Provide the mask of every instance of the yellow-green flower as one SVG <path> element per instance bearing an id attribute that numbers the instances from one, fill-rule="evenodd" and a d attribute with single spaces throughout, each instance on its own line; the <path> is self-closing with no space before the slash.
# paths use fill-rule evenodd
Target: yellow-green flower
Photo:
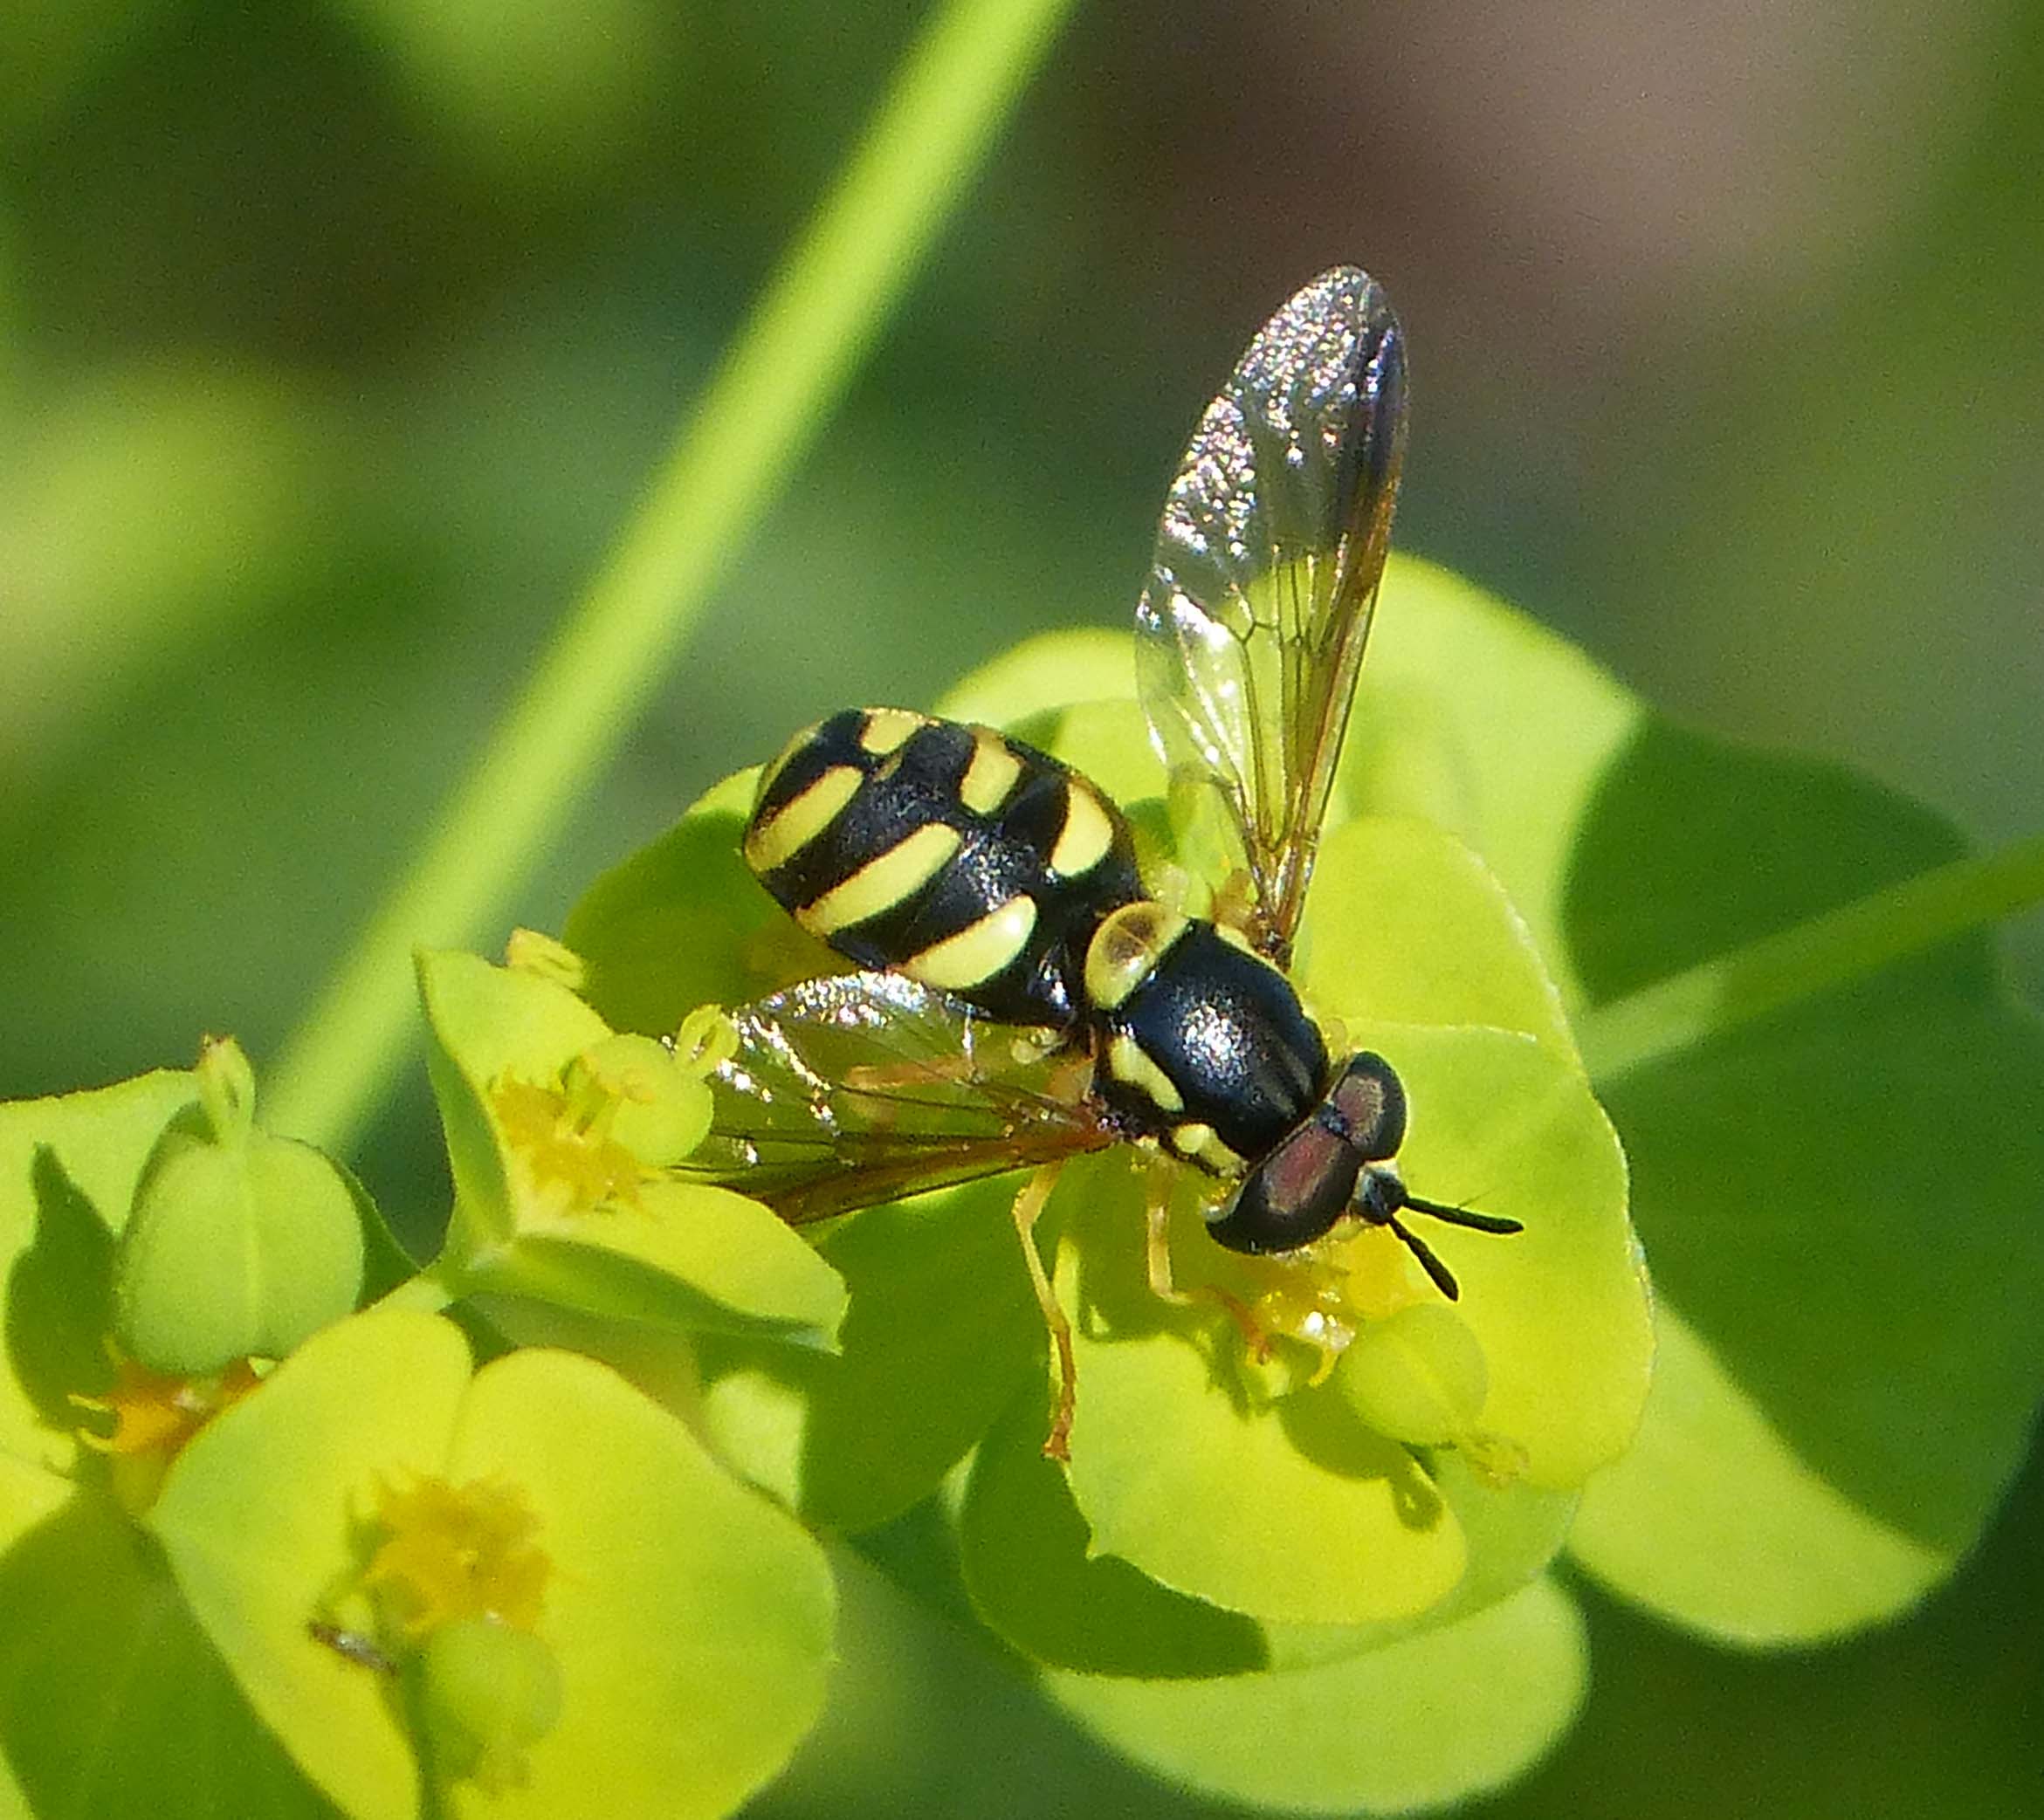
<path id="1" fill-rule="evenodd" d="M 149 1518 L 184 1597 L 261 1718 L 328 1797 L 361 1820 L 402 1820 L 416 1812 L 424 1782 L 489 1798 L 492 1813 L 609 1820 L 620 1812 L 710 1817 L 726 1812 L 778 1768 L 816 1714 L 829 1659 L 833 1593 L 821 1551 L 796 1523 L 723 1473 L 682 1424 L 603 1366 L 571 1353 L 521 1350 L 476 1370 L 459 1331 L 439 1317 L 390 1311 L 358 1316 L 320 1335 L 275 1370 L 262 1392 L 212 1422 L 183 1452 Z M 372 1638 L 420 1700 L 390 1700 L 387 1676 L 322 1640 L 322 1624 Z"/>
<path id="2" fill-rule="evenodd" d="M 503 1480 L 477 1480 L 456 1486 L 437 1474 L 427 1473 L 380 1489 L 373 1523 L 379 1540 L 361 1582 L 401 1634 L 414 1640 L 452 1622 L 484 1617 L 517 1629 L 532 1630 L 538 1621 L 552 1566 L 536 1541 L 540 1521 L 519 1487 Z"/>
<path id="3" fill-rule="evenodd" d="M 816 1253 L 758 1204 L 727 1190 L 683 1181 L 670 1168 L 699 1143 L 711 1116 L 706 1076 L 726 1040 L 713 1010 L 678 1018 L 661 1035 L 616 1032 L 550 968 L 498 967 L 464 953 L 428 953 L 419 959 L 421 988 L 433 1040 L 430 1059 L 455 1183 L 455 1206 L 444 1253 L 431 1269 L 449 1293 L 515 1298 L 522 1304 L 690 1334 L 721 1330 L 828 1347 L 843 1315 L 843 1283 Z"/>

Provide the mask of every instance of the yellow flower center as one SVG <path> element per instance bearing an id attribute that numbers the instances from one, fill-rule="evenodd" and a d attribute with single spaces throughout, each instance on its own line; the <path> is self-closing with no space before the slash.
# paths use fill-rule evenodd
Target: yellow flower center
<path id="1" fill-rule="evenodd" d="M 609 1135 L 616 1102 L 609 1095 L 579 1093 L 507 1077 L 493 1085 L 490 1097 L 494 1118 L 525 1179 L 522 1185 L 543 1210 L 571 1215 L 620 1205 L 637 1206 L 644 1166 L 631 1150 Z"/>
<path id="2" fill-rule="evenodd" d="M 518 1171 L 522 1200 L 540 1214 L 570 1215 L 640 1204 L 640 1185 L 692 1152 L 708 1130 L 711 1102 L 707 1076 L 736 1050 L 736 1033 L 716 1006 L 693 1012 L 670 1044 L 630 1033 L 613 1034 L 569 1060 L 554 1082 L 502 1077 L 490 1089 L 492 1111 Z"/>
<path id="3" fill-rule="evenodd" d="M 406 1487 L 381 1488 L 375 1522 L 382 1538 L 363 1574 L 362 1585 L 375 1595 L 389 1625 L 411 1642 L 455 1621 L 485 1617 L 518 1630 L 530 1631 L 539 1618 L 552 1562 L 534 1540 L 540 1525 L 520 1488 L 493 1480 L 476 1480 L 458 1486 L 437 1476 L 423 1476 Z"/>
<path id="4" fill-rule="evenodd" d="M 1318 1360 L 1308 1383 L 1323 1382 L 1364 1323 L 1387 1319 L 1400 1309 L 1430 1300 L 1430 1288 L 1419 1277 L 1404 1246 L 1387 1227 L 1359 1225 L 1336 1232 L 1300 1252 L 1261 1261 L 1259 1272 L 1268 1285 L 1249 1306 L 1249 1321 L 1264 1334 L 1293 1339 L 1312 1349 Z"/>
<path id="5" fill-rule="evenodd" d="M 72 1395 L 70 1401 L 79 1408 L 114 1417 L 114 1432 L 107 1437 L 80 1429 L 79 1439 L 99 1451 L 120 1456 L 159 1452 L 168 1460 L 212 1417 L 258 1386 L 260 1381 L 246 1359 L 235 1362 L 223 1372 L 202 1377 L 186 1377 L 157 1372 L 124 1358 L 118 1361 L 116 1384 L 102 1396 Z"/>

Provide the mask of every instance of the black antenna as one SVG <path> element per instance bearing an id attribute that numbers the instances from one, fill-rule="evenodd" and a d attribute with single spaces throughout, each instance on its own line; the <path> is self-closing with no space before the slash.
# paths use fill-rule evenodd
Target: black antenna
<path id="1" fill-rule="evenodd" d="M 1354 1204 L 1357 1214 L 1369 1223 L 1387 1226 L 1416 1259 L 1442 1295 L 1450 1301 L 1459 1301 L 1459 1288 L 1453 1274 L 1431 1248 L 1396 1216 L 1401 1211 L 1413 1210 L 1460 1227 L 1504 1236 L 1523 1232 L 1523 1224 L 1516 1219 L 1478 1212 L 1465 1206 L 1453 1206 L 1410 1195 L 1394 1169 L 1366 1167 L 1359 1179 Z"/>
<path id="2" fill-rule="evenodd" d="M 1407 1208 L 1422 1212 L 1454 1226 L 1495 1234 L 1514 1234 L 1524 1230 L 1523 1223 L 1505 1217 L 1488 1215 L 1461 1206 L 1450 1206 L 1408 1195 L 1405 1197 L 1403 1205 Z"/>
<path id="3" fill-rule="evenodd" d="M 1459 1301 L 1459 1288 L 1454 1277 L 1446 1266 L 1423 1241 L 1394 1216 L 1385 1223 L 1409 1249 L 1446 1299 L 1451 1301 Z"/>

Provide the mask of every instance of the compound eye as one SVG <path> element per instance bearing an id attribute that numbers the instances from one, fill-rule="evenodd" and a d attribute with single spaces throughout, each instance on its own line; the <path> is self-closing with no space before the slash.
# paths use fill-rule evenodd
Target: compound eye
<path id="1" fill-rule="evenodd" d="M 1361 1052 L 1352 1058 L 1328 1095 L 1328 1103 L 1346 1142 L 1363 1160 L 1387 1160 L 1394 1157 L 1404 1143 L 1407 1123 L 1407 1098 L 1401 1081 L 1387 1060 L 1373 1052 Z"/>
<path id="2" fill-rule="evenodd" d="M 1345 1214 L 1354 1192 L 1362 1158 L 1338 1133 L 1311 1119 L 1291 1133 L 1245 1177 L 1236 1195 L 1208 1226 L 1212 1238 L 1228 1249 L 1256 1255 L 1293 1251 L 1320 1238 Z"/>

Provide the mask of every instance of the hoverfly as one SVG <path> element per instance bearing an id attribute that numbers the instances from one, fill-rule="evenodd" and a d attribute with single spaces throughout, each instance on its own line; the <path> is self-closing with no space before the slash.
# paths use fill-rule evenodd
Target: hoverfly
<path id="1" fill-rule="evenodd" d="M 1135 611 L 1139 690 L 1151 731 L 1180 791 L 1206 798 L 1228 849 L 1208 917 L 1181 914 L 1146 887 L 1123 811 L 1064 763 L 998 731 L 891 708 L 844 711 L 796 735 L 763 773 L 742 844 L 747 863 L 796 922 L 864 970 L 804 982 L 730 1014 L 738 1047 L 716 1073 L 717 1121 L 697 1164 L 802 1224 L 943 1185 L 1029 1168 L 1014 1208 L 1030 1275 L 1060 1362 L 1061 1391 L 1046 1453 L 1063 1458 L 1076 1394 L 1070 1332 L 1030 1233 L 1061 1164 L 1077 1154 L 1132 1141 L 1153 1152 L 1148 1248 L 1153 1284 L 1173 1298 L 1166 1235 L 1174 1162 L 1207 1179 L 1208 1233 L 1222 1246 L 1252 1254 L 1296 1252 L 1345 1220 L 1390 1227 L 1451 1300 L 1455 1278 L 1401 1216 L 1410 1212 L 1490 1233 L 1518 1232 L 1519 1223 L 1419 1198 L 1406 1190 L 1394 1162 L 1406 1130 L 1406 1094 L 1392 1065 L 1373 1052 L 1334 1055 L 1286 976 L 1385 560 L 1406 429 L 1403 333 L 1380 287 L 1359 269 L 1335 268 L 1297 292 L 1263 328 L 1201 419 L 1166 498 L 1151 573 Z"/>

